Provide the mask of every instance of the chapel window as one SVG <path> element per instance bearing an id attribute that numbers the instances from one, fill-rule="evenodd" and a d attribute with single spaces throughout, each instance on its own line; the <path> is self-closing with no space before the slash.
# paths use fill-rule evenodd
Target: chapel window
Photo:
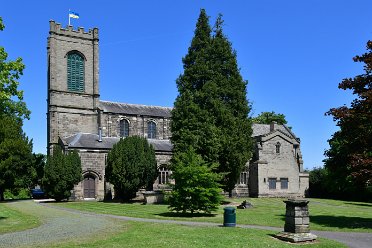
<path id="1" fill-rule="evenodd" d="M 238 183 L 238 184 L 245 185 L 249 184 L 248 183 L 248 173 L 247 171 L 243 171 L 240 173 L 240 177 Z"/>
<path id="2" fill-rule="evenodd" d="M 69 91 L 82 92 L 84 92 L 84 78 L 85 74 L 84 65 L 84 58 L 77 52 L 72 52 L 67 55 L 67 87 Z"/>
<path id="3" fill-rule="evenodd" d="M 168 184 L 169 183 L 169 179 L 170 171 L 165 167 L 167 166 L 162 166 L 159 168 L 158 175 L 158 183 L 164 185 L 164 184 Z"/>
<path id="4" fill-rule="evenodd" d="M 128 120 L 123 119 L 121 120 L 120 121 L 120 137 L 128 137 L 129 135 L 129 124 Z"/>
<path id="5" fill-rule="evenodd" d="M 156 139 L 156 123 L 152 121 L 149 121 L 147 125 L 148 125 L 148 138 L 151 139 Z"/>
<path id="6" fill-rule="evenodd" d="M 280 178 L 281 185 L 281 189 L 288 189 L 288 178 Z"/>
<path id="7" fill-rule="evenodd" d="M 275 146 L 276 146 L 276 153 L 279 154 L 280 152 L 280 147 L 281 145 L 278 141 Z"/>
<path id="8" fill-rule="evenodd" d="M 269 189 L 272 190 L 276 189 L 276 178 L 270 178 L 268 179 L 269 185 Z"/>

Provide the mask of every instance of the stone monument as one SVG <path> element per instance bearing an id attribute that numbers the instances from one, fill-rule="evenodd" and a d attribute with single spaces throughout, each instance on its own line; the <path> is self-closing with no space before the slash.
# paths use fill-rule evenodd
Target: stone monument
<path id="1" fill-rule="evenodd" d="M 289 199 L 285 201 L 286 205 L 286 211 L 284 231 L 275 235 L 279 239 L 296 243 L 299 242 L 313 241 L 318 237 L 315 235 L 310 233 L 309 222 L 308 200 L 298 199 Z"/>

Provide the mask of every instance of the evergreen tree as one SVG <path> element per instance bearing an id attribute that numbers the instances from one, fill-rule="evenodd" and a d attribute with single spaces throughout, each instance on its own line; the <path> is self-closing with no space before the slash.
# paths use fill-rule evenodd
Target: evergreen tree
<path id="1" fill-rule="evenodd" d="M 135 197 L 137 192 L 141 187 L 145 187 L 150 191 L 157 176 L 157 164 L 155 156 L 155 152 L 151 145 L 147 141 L 146 139 L 138 136 L 131 136 L 121 140 L 113 146 L 112 150 L 108 154 L 106 170 L 105 170 L 107 182 L 114 184 L 115 198 L 120 200 L 127 201 Z"/>
<path id="2" fill-rule="evenodd" d="M 22 131 L 22 123 L 20 119 L 8 116 L 3 116 L 0 119 L 0 201 L 4 201 L 4 193 L 5 189 L 14 190 L 21 188 L 27 188 L 31 185 L 33 177 L 36 173 L 32 165 L 33 158 L 32 157 L 32 143 Z"/>
<path id="3" fill-rule="evenodd" d="M 224 190 L 228 192 L 230 197 L 241 172 L 252 155 L 252 126 L 251 121 L 248 117 L 250 110 L 246 94 L 247 81 L 243 80 L 237 63 L 236 52 L 232 48 L 231 44 L 223 33 L 222 27 L 223 25 L 222 15 L 220 14 L 217 19 L 214 29 L 214 36 L 212 42 L 210 53 L 211 58 L 210 61 L 213 73 L 213 78 L 206 86 L 208 108 L 215 118 L 215 125 L 220 131 L 220 143 L 221 147 L 218 156 L 218 160 L 219 164 L 218 171 L 224 175 L 222 183 Z"/>
<path id="4" fill-rule="evenodd" d="M 74 185 L 78 184 L 82 179 L 82 175 L 81 161 L 77 151 L 71 151 L 66 154 L 64 154 L 59 146 L 53 147 L 53 152 L 52 156 L 48 156 L 46 164 L 44 170 L 44 176 L 42 182 L 45 191 L 47 195 L 53 198 L 57 201 L 60 201 L 69 198 L 74 187 Z"/>
<path id="5" fill-rule="evenodd" d="M 173 150 L 174 154 L 187 150 L 191 145 L 199 155 L 200 153 L 206 161 L 216 161 L 218 157 L 219 144 L 218 139 L 219 135 L 218 130 L 214 125 L 214 118 L 210 114 L 203 104 L 204 90 L 204 84 L 211 79 L 212 75 L 209 65 L 209 49 L 211 41 L 211 29 L 209 23 L 209 18 L 203 8 L 199 16 L 193 38 L 187 54 L 183 59 L 184 72 L 176 81 L 179 94 L 176 99 L 172 113 L 172 119 L 171 123 Z"/>
<path id="6" fill-rule="evenodd" d="M 196 153 L 202 156 L 204 161 L 212 163 L 218 163 L 217 171 L 224 175 L 222 182 L 223 188 L 231 194 L 231 190 L 234 188 L 240 173 L 250 158 L 252 146 L 251 137 L 251 123 L 248 116 L 250 110 L 246 97 L 246 90 L 247 82 L 241 77 L 236 58 L 236 52 L 232 49 L 231 44 L 223 33 L 221 15 L 217 18 L 213 37 L 205 10 L 201 11 L 196 27 L 195 34 L 188 52 L 183 60 L 184 66 L 184 72 L 177 80 L 179 94 L 175 102 L 175 107 L 172 112 L 171 131 L 175 157 L 180 152 L 185 151 L 190 146 L 194 148 Z"/>
<path id="7" fill-rule="evenodd" d="M 372 127 L 371 123 L 372 117 L 372 41 L 368 41 L 367 46 L 368 52 L 360 56 L 353 57 L 355 62 L 364 62 L 364 66 L 365 74 L 359 75 L 353 78 L 346 78 L 339 84 L 339 88 L 345 90 L 349 89 L 358 97 L 353 100 L 350 107 L 344 106 L 337 108 L 332 108 L 326 115 L 332 115 L 340 129 L 339 131 L 335 132 L 329 142 L 331 148 L 324 153 L 328 157 L 325 161 L 325 166 L 328 170 L 329 174 L 333 181 L 332 191 L 340 195 L 355 198 L 367 198 L 372 196 Z"/>

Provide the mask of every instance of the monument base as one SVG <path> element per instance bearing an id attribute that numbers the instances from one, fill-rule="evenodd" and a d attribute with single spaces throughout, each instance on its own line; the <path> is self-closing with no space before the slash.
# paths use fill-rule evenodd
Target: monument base
<path id="1" fill-rule="evenodd" d="M 275 237 L 282 240 L 287 241 L 294 243 L 303 242 L 313 241 L 316 240 L 317 236 L 313 234 L 309 233 L 294 233 L 286 232 L 283 232 L 276 234 Z"/>

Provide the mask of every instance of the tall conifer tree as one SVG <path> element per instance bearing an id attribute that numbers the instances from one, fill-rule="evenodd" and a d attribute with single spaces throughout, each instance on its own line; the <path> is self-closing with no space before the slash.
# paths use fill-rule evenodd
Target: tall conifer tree
<path id="1" fill-rule="evenodd" d="M 193 38 L 187 54 L 183 59 L 184 74 L 180 75 L 176 82 L 178 88 L 179 94 L 175 102 L 175 107 L 172 112 L 172 120 L 171 124 L 173 149 L 175 154 L 185 151 L 192 145 L 196 152 L 202 156 L 205 161 L 210 162 L 216 161 L 219 148 L 218 137 L 218 131 L 214 126 L 214 121 L 202 102 L 204 86 L 206 82 L 210 81 L 212 74 L 209 67 L 209 50 L 211 42 L 211 29 L 209 23 L 209 18 L 203 8 L 199 16 Z"/>
<path id="2" fill-rule="evenodd" d="M 247 81 L 243 80 L 237 63 L 236 52 L 224 34 L 222 28 L 223 24 L 222 15 L 220 14 L 217 19 L 214 29 L 214 34 L 210 50 L 210 62 L 213 73 L 213 78 L 210 83 L 212 86 L 206 92 L 211 105 L 209 108 L 215 118 L 215 124 L 221 133 L 219 141 L 221 145 L 218 158 L 219 165 L 218 170 L 225 175 L 222 184 L 225 191 L 229 192 L 230 196 L 241 173 L 252 154 L 252 143 L 251 136 L 252 134 L 251 121 L 248 117 L 250 110 L 246 94 Z"/>
<path id="3" fill-rule="evenodd" d="M 179 94 L 175 102 L 175 107 L 172 113 L 172 140 L 175 154 L 185 151 L 190 145 L 207 162 L 215 162 L 219 164 L 217 171 L 223 173 L 223 188 L 230 193 L 235 186 L 240 173 L 251 156 L 251 149 L 252 145 L 251 138 L 252 129 L 248 115 L 250 110 L 246 97 L 246 88 L 247 82 L 243 80 L 238 67 L 236 57 L 236 52 L 232 49 L 231 44 L 223 33 L 222 28 L 223 21 L 221 15 L 217 18 L 213 37 L 205 10 L 201 11 L 196 27 L 195 34 L 188 52 L 183 60 L 184 66 L 184 72 L 177 80 Z"/>

